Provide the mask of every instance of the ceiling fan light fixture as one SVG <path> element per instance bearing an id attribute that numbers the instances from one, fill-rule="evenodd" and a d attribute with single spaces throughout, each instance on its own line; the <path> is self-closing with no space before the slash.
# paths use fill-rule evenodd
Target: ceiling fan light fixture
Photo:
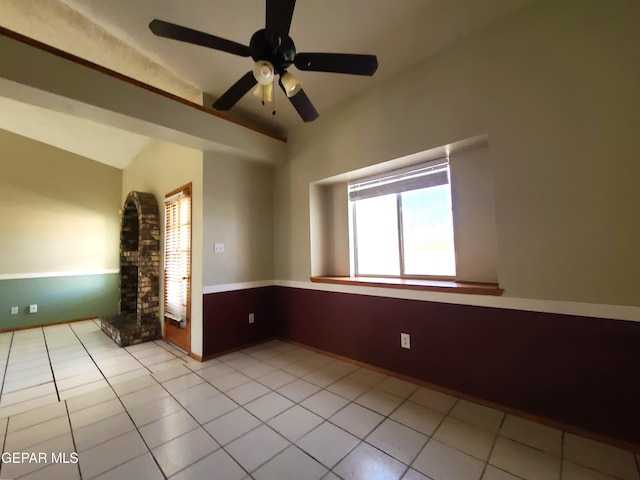
<path id="1" fill-rule="evenodd" d="M 273 83 L 264 85 L 258 84 L 253 91 L 253 95 L 259 98 L 265 102 L 273 102 Z"/>
<path id="2" fill-rule="evenodd" d="M 257 82 L 262 85 L 267 85 L 273 83 L 274 77 L 274 67 L 272 63 L 268 61 L 264 60 L 260 60 L 255 63 L 253 70 L 253 74 Z"/>
<path id="3" fill-rule="evenodd" d="M 310 122 L 318 118 L 318 113 L 302 87 L 302 83 L 285 70 L 293 64 L 298 70 L 367 76 L 372 76 L 378 68 L 377 56 L 367 54 L 329 53 L 298 53 L 293 40 L 289 35 L 296 0 L 266 0 L 266 15 L 265 28 L 256 31 L 251 37 L 249 45 L 244 45 L 237 42 L 158 19 L 152 20 L 149 25 L 151 32 L 158 37 L 166 38 L 229 53 L 241 57 L 252 58 L 254 62 L 253 68 L 247 72 L 228 89 L 211 105 L 218 110 L 227 111 L 239 102 L 242 97 L 252 91 L 264 101 L 276 102 L 273 88 L 275 77 L 279 76 L 278 85 L 283 91 L 301 118 L 306 122 Z"/>
<path id="4" fill-rule="evenodd" d="M 287 96 L 290 98 L 297 94 L 302 88 L 302 83 L 294 76 L 288 72 L 283 72 L 285 73 L 281 74 L 280 81 L 282 85 Z"/>

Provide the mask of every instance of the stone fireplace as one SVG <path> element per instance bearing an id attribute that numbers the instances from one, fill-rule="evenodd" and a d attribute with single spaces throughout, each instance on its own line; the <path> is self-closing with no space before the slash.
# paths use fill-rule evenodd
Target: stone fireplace
<path id="1" fill-rule="evenodd" d="M 152 194 L 134 191 L 129 193 L 125 202 L 122 216 L 120 242 L 120 314 L 100 319 L 102 330 L 121 346 L 125 346 L 161 338 L 161 325 L 159 310 L 160 220 L 156 199 Z"/>

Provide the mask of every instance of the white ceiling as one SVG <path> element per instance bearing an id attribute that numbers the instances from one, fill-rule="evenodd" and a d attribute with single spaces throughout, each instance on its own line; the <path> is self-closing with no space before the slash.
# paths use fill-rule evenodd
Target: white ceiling
<path id="1" fill-rule="evenodd" d="M 251 35 L 264 26 L 265 0 L 35 0 L 32 8 L 26 8 L 22 0 L 5 0 L 5 24 L 10 28 L 28 27 L 23 33 L 54 45 L 67 45 L 64 49 L 101 64 L 101 53 L 113 43 L 107 45 L 90 26 L 96 25 L 121 42 L 123 48 L 136 53 L 128 56 L 124 50 L 115 49 L 119 63 L 136 62 L 137 79 L 150 84 L 157 74 L 153 61 L 188 84 L 192 84 L 215 99 L 254 66 L 252 60 L 205 48 L 154 36 L 148 29 L 149 22 L 156 18 L 182 25 L 248 45 Z M 379 68 L 374 77 L 366 77 L 291 70 L 302 81 L 306 92 L 321 115 L 329 114 L 331 108 L 477 30 L 532 1 L 525 0 L 297 0 L 290 33 L 299 52 L 369 53 L 377 55 Z M 0 127 L 119 168 L 124 168 L 151 139 L 89 121 L 0 98 Z M 302 121 L 282 93 L 278 91 L 276 97 L 277 116 L 271 116 L 271 105 L 263 107 L 258 99 L 249 93 L 228 113 L 285 137 L 293 128 L 304 128 Z M 57 23 L 51 20 L 51 15 L 68 17 Z M 79 37 L 88 42 L 96 45 L 79 45 Z M 74 37 L 73 28 L 85 35 Z"/>
<path id="2" fill-rule="evenodd" d="M 373 78 L 292 70 L 302 81 L 306 92 L 321 115 L 333 106 L 420 60 L 529 2 L 523 0 L 299 0 L 295 9 L 290 34 L 299 52 L 371 53 L 378 55 L 379 69 Z M 264 26 L 265 0 L 61 0 L 67 5 L 90 19 L 109 32 L 215 98 L 219 96 L 253 66 L 253 60 L 154 36 L 148 29 L 148 23 L 155 18 L 190 27 L 247 45 L 253 33 Z M 257 98 L 248 93 L 230 112 L 285 136 L 292 129 L 303 123 L 280 91 L 276 100 L 277 115 L 272 117 L 270 106 L 263 107 Z"/>

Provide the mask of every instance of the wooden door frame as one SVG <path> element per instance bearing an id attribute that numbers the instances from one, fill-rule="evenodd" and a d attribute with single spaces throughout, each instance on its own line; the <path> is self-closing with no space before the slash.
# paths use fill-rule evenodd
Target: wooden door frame
<path id="1" fill-rule="evenodd" d="M 187 281 L 186 329 L 187 347 L 186 352 L 191 355 L 191 316 L 192 294 L 192 262 L 193 232 L 193 227 L 192 218 L 193 220 L 192 182 L 191 182 L 170 192 L 165 195 L 165 199 L 182 192 L 186 192 L 189 198 L 190 204 L 189 215 L 190 237 L 189 252 L 189 277 Z M 166 255 L 166 215 L 164 221 L 164 235 L 165 247 L 163 251 L 163 339 L 181 348 L 183 347 L 177 344 L 168 337 L 166 327 L 167 319 L 164 315 L 164 309 L 166 302 L 166 271 L 165 267 Z"/>

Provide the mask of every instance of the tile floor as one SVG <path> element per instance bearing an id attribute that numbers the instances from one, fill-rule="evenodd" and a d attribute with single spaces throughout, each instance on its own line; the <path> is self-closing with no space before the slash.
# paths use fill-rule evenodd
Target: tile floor
<path id="1" fill-rule="evenodd" d="M 92 321 L 0 334 L 0 369 L 3 373 L 0 400 L 0 432 L 3 442 L 1 479 L 111 479 L 318 480 L 425 480 L 640 480 L 639 458 L 632 453 L 534 423 L 365 369 L 280 341 L 271 341 L 203 363 L 196 362 L 162 341 L 120 349 Z M 18 464 L 10 454 L 25 454 L 25 460 Z"/>

